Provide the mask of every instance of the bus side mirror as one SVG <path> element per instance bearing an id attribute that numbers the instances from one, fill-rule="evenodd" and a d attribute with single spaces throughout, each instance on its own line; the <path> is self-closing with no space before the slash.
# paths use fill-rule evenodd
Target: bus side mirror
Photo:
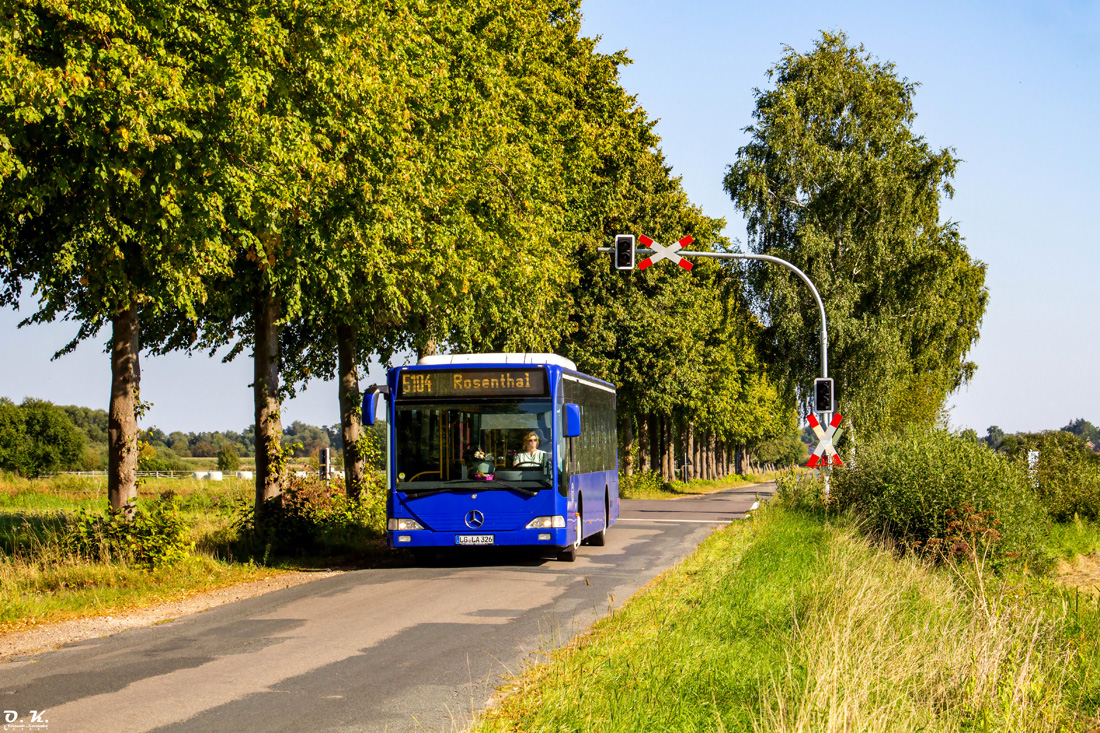
<path id="1" fill-rule="evenodd" d="M 581 416 L 580 407 L 578 404 L 568 403 L 565 406 L 565 437 L 569 438 L 578 437 L 581 433 Z"/>
<path id="2" fill-rule="evenodd" d="M 382 386 L 374 386 L 369 389 L 363 394 L 362 403 L 362 424 L 365 426 L 374 426 L 378 420 L 378 413 L 380 405 L 384 404 L 382 398 L 388 395 L 388 387 Z"/>

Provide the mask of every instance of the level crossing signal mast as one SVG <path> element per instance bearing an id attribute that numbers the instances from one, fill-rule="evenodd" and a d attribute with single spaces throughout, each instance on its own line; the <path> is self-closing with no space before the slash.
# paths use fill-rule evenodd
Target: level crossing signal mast
<path id="1" fill-rule="evenodd" d="M 814 411 L 818 413 L 831 413 L 834 409 L 834 380 L 830 378 L 817 378 L 814 383 Z"/>
<path id="2" fill-rule="evenodd" d="M 642 234 L 638 239 L 644 247 L 636 250 L 634 234 L 618 234 L 615 239 L 615 247 L 597 247 L 598 253 L 612 253 L 614 266 L 618 270 L 634 270 L 636 253 L 648 255 L 638 266 L 641 271 L 662 260 L 668 259 L 689 272 L 693 265 L 685 258 L 740 259 L 766 262 L 783 266 L 795 274 L 809 289 L 816 303 L 820 318 L 821 377 L 815 380 L 813 398 L 814 412 L 827 415 L 836 411 L 834 383 L 828 375 L 828 333 L 824 305 L 816 288 L 808 276 L 792 263 L 770 255 L 734 252 L 694 251 L 681 251 L 695 240 L 689 234 L 672 245 L 662 246 Z M 812 413 L 808 418 L 821 441 L 810 466 L 816 465 L 821 455 L 826 453 L 833 458 L 832 465 L 843 465 L 831 443 L 840 437 L 839 427 L 842 417 L 838 412 L 829 423 L 831 430 L 826 434 Z"/>
<path id="3" fill-rule="evenodd" d="M 634 235 L 621 235 L 616 235 L 615 244 L 615 266 L 617 270 L 633 270 L 635 266 L 635 239 Z"/>

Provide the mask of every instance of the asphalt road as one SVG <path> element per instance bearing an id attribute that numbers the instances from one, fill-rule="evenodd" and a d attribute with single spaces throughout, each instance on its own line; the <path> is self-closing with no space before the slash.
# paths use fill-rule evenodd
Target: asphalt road
<path id="1" fill-rule="evenodd" d="M 572 564 L 524 553 L 492 551 L 446 557 L 435 567 L 403 567 L 355 571 L 230 604 L 159 625 L 75 644 L 47 653 L 13 659 L 0 666 L 0 709 L 17 712 L 23 730 L 74 731 L 351 731 L 462 730 L 492 696 L 503 675 L 518 671 L 534 652 L 560 646 L 691 552 L 715 527 L 742 517 L 756 499 L 770 496 L 773 486 L 762 486 L 666 501 L 626 501 L 604 547 L 583 547 Z M 38 723 L 32 723 L 31 711 L 39 711 Z"/>

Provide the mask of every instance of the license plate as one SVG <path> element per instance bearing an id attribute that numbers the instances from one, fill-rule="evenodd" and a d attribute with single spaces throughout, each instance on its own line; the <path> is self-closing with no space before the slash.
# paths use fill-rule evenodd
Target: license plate
<path id="1" fill-rule="evenodd" d="M 455 537 L 455 545 L 494 545 L 494 535 L 459 535 Z"/>

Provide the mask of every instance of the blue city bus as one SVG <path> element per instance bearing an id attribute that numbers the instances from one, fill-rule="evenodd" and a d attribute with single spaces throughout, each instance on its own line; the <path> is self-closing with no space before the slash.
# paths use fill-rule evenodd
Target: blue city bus
<path id="1" fill-rule="evenodd" d="M 446 548 L 482 546 L 518 546 L 543 547 L 572 562 L 582 542 L 602 546 L 619 513 L 615 386 L 577 371 L 575 363 L 554 354 L 490 354 L 427 356 L 415 364 L 389 370 L 387 389 L 387 521 L 390 547 L 408 548 L 422 558 Z M 372 422 L 378 399 L 364 397 L 364 420 Z"/>

